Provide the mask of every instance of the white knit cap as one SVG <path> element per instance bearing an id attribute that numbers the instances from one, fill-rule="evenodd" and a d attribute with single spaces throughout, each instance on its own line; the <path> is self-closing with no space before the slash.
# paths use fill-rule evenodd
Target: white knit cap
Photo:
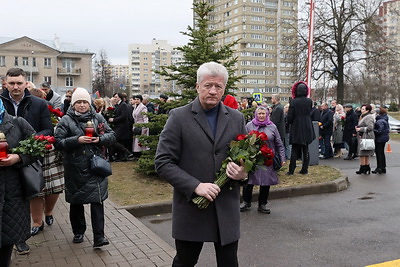
<path id="1" fill-rule="evenodd" d="M 74 105 L 76 101 L 83 100 L 87 101 L 90 105 L 91 101 L 91 98 L 88 92 L 85 88 L 77 87 L 79 88 L 76 88 L 72 95 L 71 103 L 72 107 Z"/>

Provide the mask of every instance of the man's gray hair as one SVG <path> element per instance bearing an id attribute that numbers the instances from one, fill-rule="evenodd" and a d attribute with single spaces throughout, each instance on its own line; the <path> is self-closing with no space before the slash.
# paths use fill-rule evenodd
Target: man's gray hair
<path id="1" fill-rule="evenodd" d="M 142 96 L 143 100 L 149 100 L 150 96 L 147 94 L 143 94 Z"/>
<path id="2" fill-rule="evenodd" d="M 204 63 L 198 68 L 197 73 L 197 83 L 200 83 L 206 75 L 213 76 L 222 76 L 224 80 L 224 84 L 226 85 L 228 80 L 228 72 L 226 68 L 221 64 L 214 62 L 206 62 L 208 63 Z"/>
<path id="3" fill-rule="evenodd" d="M 280 101 L 280 96 L 277 94 L 272 94 L 272 98 L 273 97 L 278 101 Z"/>

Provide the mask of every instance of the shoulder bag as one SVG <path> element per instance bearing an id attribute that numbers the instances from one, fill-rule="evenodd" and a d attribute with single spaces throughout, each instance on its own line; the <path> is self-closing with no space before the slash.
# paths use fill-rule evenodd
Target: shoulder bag
<path id="1" fill-rule="evenodd" d="M 41 161 L 37 160 L 32 163 L 28 165 L 24 166 L 20 168 L 20 176 L 21 184 L 23 189 L 24 195 L 26 199 L 31 199 L 36 197 L 40 194 L 44 187 L 44 180 L 42 166 Z"/>
<path id="2" fill-rule="evenodd" d="M 280 154 L 275 153 L 273 160 L 273 167 L 274 171 L 279 171 L 282 167 L 282 163 L 281 159 Z"/>
<path id="3" fill-rule="evenodd" d="M 367 135 L 366 132 L 364 132 L 360 142 L 360 150 L 374 150 L 375 148 L 375 143 L 374 139 L 367 139 Z"/>
<path id="4" fill-rule="evenodd" d="M 112 174 L 112 171 L 110 163 L 100 156 L 94 154 L 91 159 L 90 162 L 90 168 L 92 173 L 98 176 L 102 177 L 106 177 Z"/>

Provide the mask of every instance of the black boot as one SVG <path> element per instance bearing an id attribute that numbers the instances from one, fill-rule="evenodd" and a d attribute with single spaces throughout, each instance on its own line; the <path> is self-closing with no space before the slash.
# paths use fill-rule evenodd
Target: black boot
<path id="1" fill-rule="evenodd" d="M 382 170 L 380 168 L 377 168 L 371 172 L 374 174 L 382 174 Z"/>
<path id="2" fill-rule="evenodd" d="M 360 174 L 364 173 L 365 167 L 365 165 L 360 165 L 360 168 L 357 172 L 356 170 L 356 174 Z"/>
<path id="3" fill-rule="evenodd" d="M 364 174 L 370 174 L 371 172 L 371 170 L 370 165 L 365 165 Z"/>

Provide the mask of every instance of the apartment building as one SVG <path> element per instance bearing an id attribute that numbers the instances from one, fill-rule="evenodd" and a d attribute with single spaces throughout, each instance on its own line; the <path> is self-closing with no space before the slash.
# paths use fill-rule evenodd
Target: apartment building
<path id="1" fill-rule="evenodd" d="M 207 0 L 216 7 L 209 16 L 210 22 L 210 28 L 217 30 L 225 30 L 225 33 L 219 35 L 217 38 L 219 44 L 224 45 L 239 40 L 239 44 L 234 47 L 238 61 L 237 69 L 239 75 L 246 75 L 237 85 L 239 89 L 237 96 L 248 97 L 255 93 L 261 93 L 264 98 L 269 98 L 273 94 L 279 94 L 283 103 L 289 101 L 291 87 L 296 81 L 297 77 L 295 70 L 297 42 L 298 4 L 298 0 Z"/>
<path id="2" fill-rule="evenodd" d="M 5 76 L 8 69 L 15 67 L 21 68 L 25 70 L 27 74 L 27 79 L 35 84 L 40 89 L 40 84 L 45 81 L 51 84 L 53 90 L 60 94 L 64 94 L 67 89 L 72 89 L 76 87 L 83 87 L 91 91 L 92 87 L 92 58 L 95 53 L 89 52 L 87 48 L 77 46 L 70 43 L 62 43 L 58 37 L 53 40 L 35 40 L 25 36 L 20 38 L 12 38 L 0 37 L 0 76 Z"/>
<path id="3" fill-rule="evenodd" d="M 172 92 L 176 89 L 174 81 L 167 81 L 161 76 L 154 71 L 161 70 L 161 66 L 167 66 L 175 64 L 179 64 L 183 60 L 183 56 L 182 52 L 175 49 L 176 46 L 171 45 L 165 40 L 159 40 L 153 39 L 151 44 L 129 44 L 128 48 L 129 68 L 129 75 L 132 94 L 148 94 L 152 97 L 157 97 L 162 93 Z"/>
<path id="4" fill-rule="evenodd" d="M 388 57 L 381 57 L 368 61 L 370 63 L 374 60 L 379 61 L 374 64 L 370 64 L 368 69 L 370 76 L 380 81 L 380 85 L 385 85 L 389 87 L 396 88 L 400 88 L 400 79 L 398 73 L 398 66 L 400 63 L 400 56 L 398 56 L 400 52 L 400 0 L 384 1 L 379 8 L 379 12 L 375 19 L 381 28 L 380 36 L 379 40 L 373 39 L 367 39 L 367 45 L 371 48 L 375 49 L 384 48 L 389 45 L 393 51 L 397 52 L 397 56 L 392 54 Z"/>

